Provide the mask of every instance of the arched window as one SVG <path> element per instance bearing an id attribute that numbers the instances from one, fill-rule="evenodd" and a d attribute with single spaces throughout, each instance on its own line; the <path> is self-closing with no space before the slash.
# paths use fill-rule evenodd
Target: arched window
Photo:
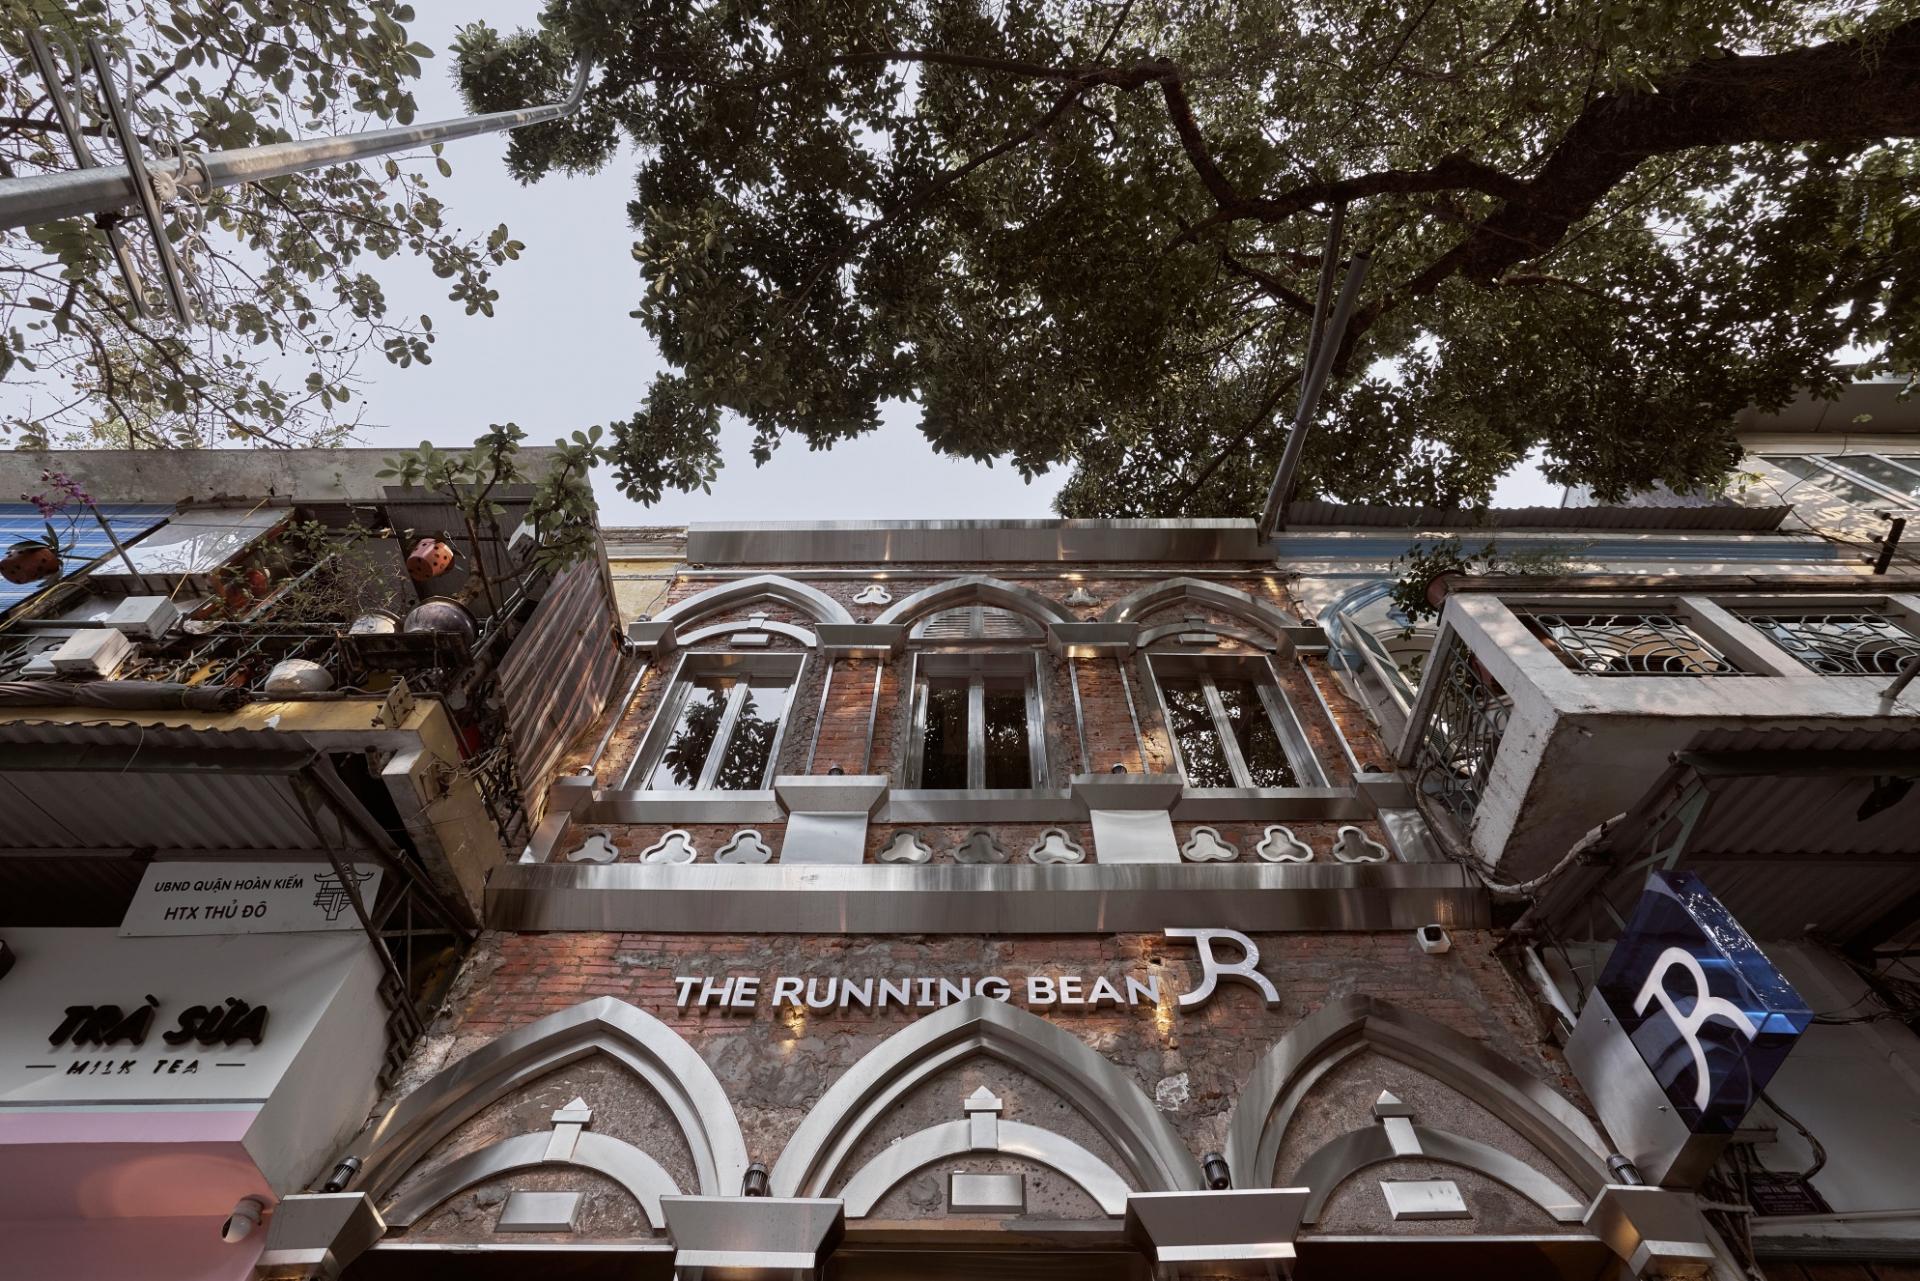
<path id="1" fill-rule="evenodd" d="M 974 599 L 923 614 L 911 627 L 911 717 L 903 775 L 907 788 L 938 790 L 1024 790 L 1048 786 L 1044 707 L 1045 631 L 1043 623 L 1023 610 L 986 602 L 999 598 L 1025 605 L 1025 590 L 985 580 L 967 580 L 958 591 L 951 583 L 931 590 L 949 599 L 970 594 Z"/>

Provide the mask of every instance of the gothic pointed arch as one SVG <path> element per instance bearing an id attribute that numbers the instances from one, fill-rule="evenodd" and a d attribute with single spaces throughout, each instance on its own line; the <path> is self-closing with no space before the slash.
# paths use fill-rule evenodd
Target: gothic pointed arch
<path id="1" fill-rule="evenodd" d="M 1149 584 L 1115 601 L 1103 612 L 1101 621 L 1111 623 L 1137 622 L 1160 609 L 1184 600 L 1212 607 L 1240 618 L 1267 632 L 1275 634 L 1300 626 L 1299 621 L 1280 609 L 1245 592 L 1222 584 L 1187 576 L 1177 576 Z"/>
<path id="2" fill-rule="evenodd" d="M 1077 618 L 1063 605 L 1031 589 L 987 575 L 962 575 L 930 586 L 891 605 L 874 621 L 878 624 L 907 624 L 936 611 L 972 604 L 982 604 L 1008 610 L 1031 619 L 1043 627 L 1050 622 L 1077 622 Z"/>
<path id="3" fill-rule="evenodd" d="M 737 1195 L 748 1164 L 745 1141 L 727 1095 L 711 1068 L 676 1031 L 642 1010 L 616 998 L 599 997 L 552 1014 L 502 1036 L 447 1067 L 407 1095 L 362 1133 L 347 1153 L 363 1162 L 352 1188 L 380 1202 L 418 1162 L 440 1142 L 495 1101 L 553 1071 L 600 1053 L 614 1060 L 650 1085 L 673 1117 L 691 1156 L 701 1196 Z M 624 1153 L 590 1139 L 572 1163 L 601 1170 L 629 1188 L 655 1215 L 660 1181 L 667 1178 L 650 1159 L 629 1146 Z M 531 1143 L 494 1153 L 491 1160 L 514 1162 L 531 1155 Z M 454 1175 L 439 1171 L 430 1182 L 461 1182 Z M 544 1150 L 547 1134 L 522 1137 L 537 1140 Z"/>
<path id="4" fill-rule="evenodd" d="M 856 621 L 844 606 L 827 594 L 804 583 L 777 574 L 760 574 L 725 582 L 677 602 L 653 617 L 653 623 L 672 622 L 681 626 L 712 613 L 745 605 L 760 600 L 772 600 L 785 604 L 810 616 L 818 624 L 849 624 Z"/>
<path id="5" fill-rule="evenodd" d="M 1170 1123 L 1132 1077 L 1059 1026 L 1002 1001 L 976 996 L 952 1005 L 903 1029 L 872 1049 L 836 1081 L 797 1128 L 771 1173 L 771 1191 L 775 1197 L 823 1197 L 861 1172 L 846 1168 L 858 1144 L 914 1089 L 947 1068 L 980 1054 L 995 1058 L 1040 1081 L 1083 1114 L 1119 1157 L 1128 1183 L 1134 1191 L 1195 1191 L 1203 1186 L 1197 1163 Z"/>
<path id="6" fill-rule="evenodd" d="M 1355 995 L 1330 1004 L 1298 1024 L 1257 1063 L 1231 1114 L 1225 1154 L 1237 1188 L 1273 1187 L 1282 1141 L 1308 1090 L 1338 1064 L 1366 1049 L 1410 1066 L 1480 1104 L 1533 1145 L 1573 1184 L 1576 1192 L 1591 1199 L 1608 1180 L 1605 1161 L 1608 1149 L 1593 1125 L 1572 1102 L 1507 1059 L 1454 1029 L 1376 998 Z M 1521 1187 L 1525 1177 L 1503 1164 L 1504 1154 L 1469 1152 L 1457 1136 L 1442 1136 L 1441 1149 L 1473 1159 L 1455 1161 L 1488 1173 L 1531 1195 L 1553 1185 Z M 1314 1157 L 1330 1170 L 1366 1156 L 1357 1152 Z M 1491 1160 L 1500 1172 L 1485 1168 Z"/>

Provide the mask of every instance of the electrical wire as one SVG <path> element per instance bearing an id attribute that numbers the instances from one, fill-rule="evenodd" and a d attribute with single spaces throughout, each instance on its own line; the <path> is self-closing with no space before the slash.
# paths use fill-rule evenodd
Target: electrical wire
<path id="1" fill-rule="evenodd" d="M 1760 1094 L 1761 1100 L 1782 1119 L 1798 1132 L 1810 1144 L 1814 1158 L 1814 1164 L 1798 1176 L 1802 1181 L 1809 1181 L 1824 1168 L 1828 1160 L 1828 1154 L 1824 1146 L 1810 1129 L 1774 1100 L 1763 1090 Z"/>

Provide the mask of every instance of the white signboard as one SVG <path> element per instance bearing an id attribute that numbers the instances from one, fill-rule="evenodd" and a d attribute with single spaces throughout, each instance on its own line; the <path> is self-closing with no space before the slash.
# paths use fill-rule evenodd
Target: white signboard
<path id="1" fill-rule="evenodd" d="M 149 865 L 119 930 L 122 936 L 202 935 L 354 930 L 361 928 L 341 878 L 328 863 L 155 862 Z M 353 878 L 363 904 L 370 910 L 379 890 L 382 871 L 377 865 L 342 864 Z"/>
<path id="2" fill-rule="evenodd" d="M 381 972 L 370 943 L 359 934 L 332 934 L 124 939 L 109 929 L 6 929 L 0 931 L 17 961 L 0 984 L 0 1108 L 25 1104 L 226 1102 L 243 1104 L 264 1102 L 294 1066 L 312 1059 L 316 1039 L 331 1071 L 339 1073 L 338 1045 L 380 1045 L 381 1010 L 374 993 Z"/>

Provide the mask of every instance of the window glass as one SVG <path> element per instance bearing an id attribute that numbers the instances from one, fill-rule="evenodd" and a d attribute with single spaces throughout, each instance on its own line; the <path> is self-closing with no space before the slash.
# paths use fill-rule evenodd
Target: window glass
<path id="1" fill-rule="evenodd" d="M 1766 455 L 1763 460 L 1846 501 L 1864 504 L 1886 504 L 1887 497 L 1864 485 L 1837 475 L 1806 457 Z"/>
<path id="2" fill-rule="evenodd" d="M 1252 681 L 1217 678 L 1216 684 L 1231 729 L 1249 773 L 1251 786 L 1262 788 L 1297 787 L 1296 776 L 1287 758 L 1278 733 Z"/>
<path id="3" fill-rule="evenodd" d="M 755 678 L 746 690 L 732 734 L 715 774 L 712 787 L 723 790 L 752 790 L 763 786 L 773 747 L 789 698 L 789 690 L 785 683 L 770 678 Z"/>
<path id="4" fill-rule="evenodd" d="M 984 704 L 985 788 L 1027 788 L 1032 786 L 1026 692 L 1023 686 L 990 686 L 986 687 Z"/>
<path id="5" fill-rule="evenodd" d="M 1236 785 L 1200 682 L 1192 679 L 1163 680 L 1161 686 L 1171 725 L 1185 770 L 1188 785 L 1195 787 L 1232 787 Z"/>
<path id="6" fill-rule="evenodd" d="M 1897 492 L 1920 497 L 1920 474 L 1877 457 L 1866 455 L 1846 455 L 1835 457 L 1832 461 L 1850 471 L 1856 472 Z"/>
<path id="7" fill-rule="evenodd" d="M 698 677 L 687 682 L 690 688 L 672 736 L 644 785 L 653 790 L 687 790 L 696 787 L 716 737 L 734 681 L 731 677 Z"/>
<path id="8" fill-rule="evenodd" d="M 686 679 L 687 693 L 671 737 L 646 780 L 645 787 L 652 790 L 690 790 L 698 788 L 708 767 L 714 769 L 709 787 L 721 790 L 749 790 L 763 787 L 780 726 L 791 694 L 785 678 L 765 675 L 748 679 L 730 676 L 697 676 Z M 719 743 L 720 730 L 726 725 L 728 708 L 737 698 L 738 710 L 725 743 Z"/>
<path id="9" fill-rule="evenodd" d="M 928 682 L 925 695 L 925 726 L 919 786 L 930 789 L 965 789 L 968 785 L 968 686 L 965 680 L 941 679 Z"/>

